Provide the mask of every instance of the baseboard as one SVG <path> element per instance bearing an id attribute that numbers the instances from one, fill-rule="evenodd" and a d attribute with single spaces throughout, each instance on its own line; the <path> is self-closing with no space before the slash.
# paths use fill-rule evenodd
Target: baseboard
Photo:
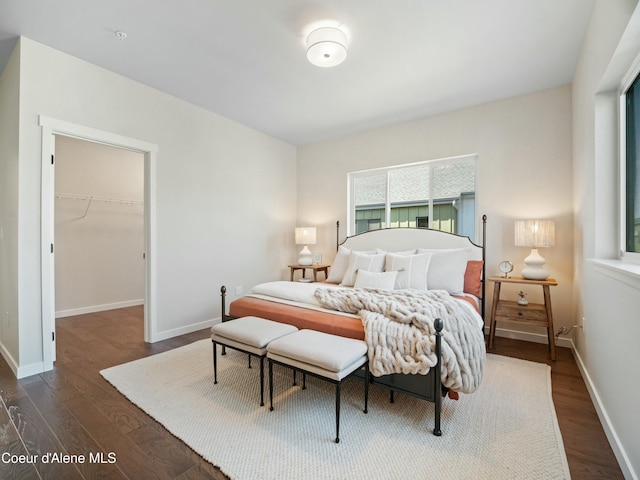
<path id="1" fill-rule="evenodd" d="M 141 305 L 144 305 L 144 299 L 137 299 L 126 301 L 100 305 L 96 305 L 66 310 L 56 311 L 55 316 L 57 318 L 61 318 L 92 313 L 129 307 Z"/>
<path id="2" fill-rule="evenodd" d="M 12 371 L 17 378 L 18 378 L 18 366 L 13 357 L 10 353 L 6 348 L 4 344 L 5 343 L 0 343 L 0 353 L 5 360 Z"/>
<path id="3" fill-rule="evenodd" d="M 13 357 L 10 353 L 6 348 L 5 345 L 0 343 L 0 353 L 5 360 L 16 377 L 18 379 L 24 378 L 33 375 L 39 374 L 44 372 L 44 366 L 43 362 L 39 362 L 25 366 L 19 366 Z"/>
<path id="4" fill-rule="evenodd" d="M 543 334 L 533 333 L 507 329 L 503 328 L 496 328 L 496 337 L 501 337 L 537 343 L 547 344 L 548 342 L 547 336 Z M 557 337 L 556 346 L 571 348 L 572 346 L 572 342 L 570 338 Z M 489 327 L 485 326 L 485 334 L 489 335 Z"/>
<path id="5" fill-rule="evenodd" d="M 155 342 L 164 340 L 196 331 L 211 327 L 215 324 L 220 322 L 220 317 L 208 320 L 173 329 L 160 332 L 156 332 L 152 341 Z"/>
<path id="6" fill-rule="evenodd" d="M 638 474 L 634 470 L 629 458 L 617 435 L 606 410 L 585 366 L 580 355 L 573 342 L 571 342 L 571 347 L 573 354 L 597 413 L 611 447 L 623 473 L 625 479 L 639 480 Z"/>

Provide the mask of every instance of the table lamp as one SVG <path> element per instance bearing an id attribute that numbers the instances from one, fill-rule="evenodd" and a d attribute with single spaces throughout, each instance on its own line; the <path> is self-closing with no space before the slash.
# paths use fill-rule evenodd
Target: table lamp
<path id="1" fill-rule="evenodd" d="M 553 220 L 517 220 L 515 223 L 515 245 L 531 247 L 530 255 L 523 260 L 527 266 L 520 272 L 523 278 L 537 280 L 544 280 L 549 276 L 549 272 L 544 268 L 545 260 L 538 252 L 538 247 L 546 247 L 554 245 L 555 237 L 555 228 Z"/>
<path id="2" fill-rule="evenodd" d="M 303 248 L 300 252 L 300 256 L 298 260 L 298 265 L 312 265 L 313 261 L 311 252 L 307 246 L 316 244 L 316 227 L 295 227 L 295 241 L 296 245 L 303 245 Z"/>

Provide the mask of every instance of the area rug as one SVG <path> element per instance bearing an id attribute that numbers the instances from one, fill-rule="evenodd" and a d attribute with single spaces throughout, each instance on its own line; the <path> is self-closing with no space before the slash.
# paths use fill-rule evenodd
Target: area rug
<path id="1" fill-rule="evenodd" d="M 442 418 L 443 436 L 432 436 L 434 405 L 400 393 L 390 405 L 388 391 L 376 386 L 371 387 L 368 414 L 363 413 L 363 382 L 354 378 L 343 383 L 340 442 L 335 445 L 335 386 L 317 379 L 308 377 L 306 390 L 292 386 L 291 372 L 283 368 L 274 369 L 274 410 L 269 412 L 268 389 L 265 393 L 265 407 L 259 407 L 259 376 L 258 361 L 248 370 L 246 355 L 229 350 L 226 356 L 219 356 L 218 385 L 213 384 L 212 345 L 211 340 L 202 340 L 186 346 L 101 371 L 101 375 L 123 394 L 209 462 L 217 466 L 233 480 L 258 479 L 424 479 L 568 479 L 570 475 L 551 395 L 550 368 L 546 365 L 489 354 L 482 386 L 472 395 L 461 395 L 458 401 L 444 399 Z"/>

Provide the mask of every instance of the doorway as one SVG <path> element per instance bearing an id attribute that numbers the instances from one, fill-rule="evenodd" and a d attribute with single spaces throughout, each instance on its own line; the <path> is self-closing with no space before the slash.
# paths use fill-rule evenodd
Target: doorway
<path id="1" fill-rule="evenodd" d="M 43 371 L 52 370 L 55 359 L 55 312 L 56 308 L 55 297 L 55 241 L 54 237 L 55 227 L 55 145 L 57 137 L 66 137 L 136 152 L 144 156 L 144 175 L 143 222 L 144 238 L 142 255 L 144 259 L 144 340 L 150 343 L 155 342 L 157 329 L 155 314 L 155 258 L 154 254 L 155 240 L 155 174 L 157 145 L 99 130 L 47 117 L 41 116 L 39 122 L 42 129 L 42 234 L 41 238 L 42 256 L 42 321 Z"/>
<path id="2" fill-rule="evenodd" d="M 55 136 L 55 209 L 54 213 L 55 277 L 55 304 L 56 318 L 72 316 L 140 305 L 144 303 L 144 165 L 144 157 L 142 153 L 64 136 Z"/>

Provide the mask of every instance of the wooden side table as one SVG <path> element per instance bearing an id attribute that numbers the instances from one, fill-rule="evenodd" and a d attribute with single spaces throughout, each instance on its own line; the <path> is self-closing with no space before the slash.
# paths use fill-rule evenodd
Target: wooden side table
<path id="1" fill-rule="evenodd" d="M 555 343 L 553 321 L 549 287 L 558 285 L 556 280 L 551 278 L 544 280 L 532 280 L 519 277 L 509 277 L 491 276 L 488 280 L 495 283 L 490 320 L 489 345 L 490 350 L 493 346 L 497 321 L 505 321 L 518 322 L 546 328 L 551 358 L 552 362 L 556 360 L 555 349 Z M 544 304 L 529 303 L 528 305 L 521 305 L 514 301 L 500 300 L 500 293 L 502 283 L 508 283 L 526 285 L 537 285 L 543 287 Z"/>
<path id="2" fill-rule="evenodd" d="M 306 270 L 309 269 L 313 271 L 313 281 L 317 283 L 317 272 L 324 272 L 325 280 L 328 278 L 328 273 L 329 265 L 323 264 L 301 265 L 296 264 L 294 265 L 287 265 L 290 269 L 290 280 L 293 281 L 295 270 L 302 270 L 302 279 L 305 279 Z"/>

